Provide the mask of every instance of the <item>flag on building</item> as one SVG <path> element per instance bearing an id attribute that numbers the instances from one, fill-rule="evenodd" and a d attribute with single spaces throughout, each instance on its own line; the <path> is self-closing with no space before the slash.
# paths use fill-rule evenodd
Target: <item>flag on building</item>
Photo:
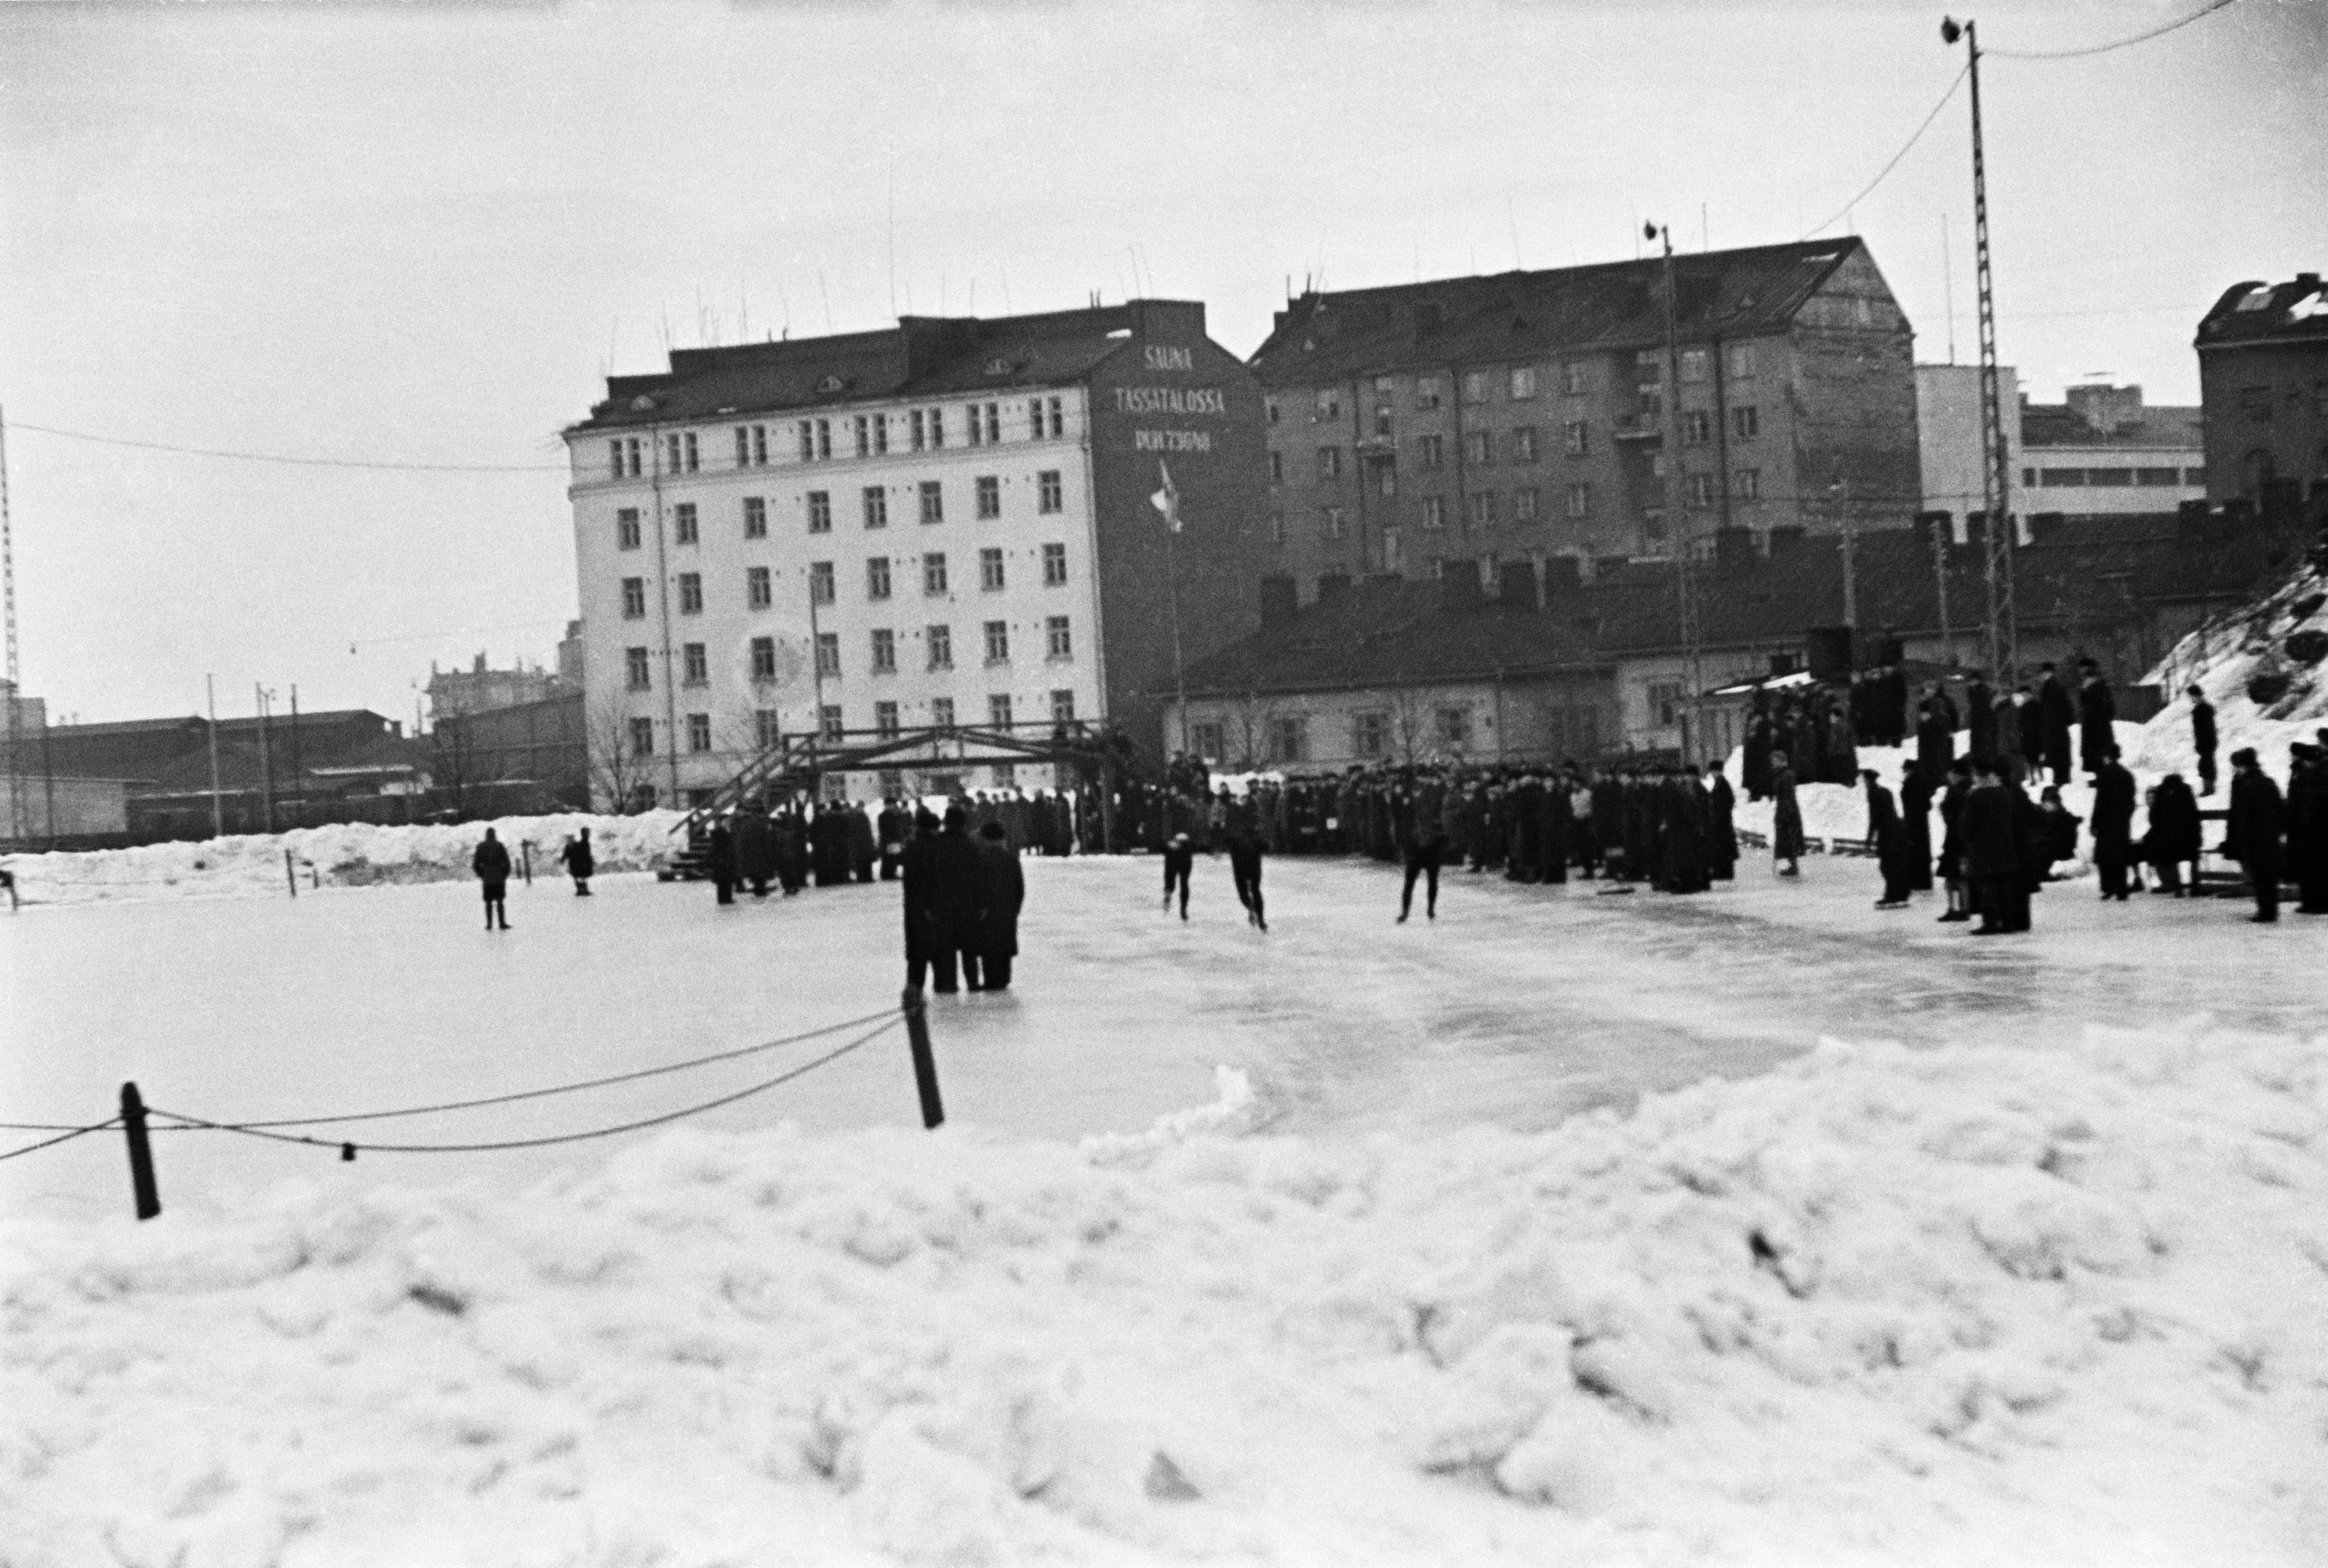
<path id="1" fill-rule="evenodd" d="M 1162 515 L 1169 530 L 1175 533 L 1181 531 L 1182 526 L 1178 510 L 1179 495 L 1170 478 L 1168 466 L 1159 458 L 1159 470 L 1163 486 L 1150 497 L 1152 503 Z"/>

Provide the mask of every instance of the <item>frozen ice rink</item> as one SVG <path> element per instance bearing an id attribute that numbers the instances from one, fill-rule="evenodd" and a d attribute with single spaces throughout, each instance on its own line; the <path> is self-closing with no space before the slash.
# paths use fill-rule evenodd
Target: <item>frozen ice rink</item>
<path id="1" fill-rule="evenodd" d="M 1450 871 L 1437 921 L 1395 925 L 1396 874 L 1356 860 L 1272 859 L 1267 870 L 1272 930 L 1245 925 L 1222 859 L 1200 860 L 1190 923 L 1159 915 L 1154 859 L 1030 860 L 1018 981 L 1008 996 L 935 998 L 932 1021 L 950 1119 L 1000 1132 L 1051 1139 L 1144 1127 L 1158 1115 L 1212 1099 L 1216 1063 L 1247 1070 L 1273 1130 L 1315 1136 L 1386 1130 L 1428 1133 L 1482 1122 L 1533 1131 L 1579 1110 L 1715 1075 L 1749 1076 L 1823 1037 L 2041 1046 L 2093 1023 L 2145 1027 L 2188 1019 L 2300 1038 L 2328 1028 L 2328 921 L 2253 928 L 2229 900 L 2098 902 L 2090 878 L 2048 887 L 2031 937 L 1980 941 L 1934 922 L 1938 899 L 1879 914 L 1871 861 L 1810 857 L 1798 884 L 1748 859 L 1736 884 L 1686 899 L 1585 882 L 1539 888 Z M 625 1071 L 752 1043 L 892 1006 L 902 981 L 896 885 L 858 886 L 718 908 L 707 886 L 605 877 L 589 901 L 549 879 L 513 891 L 512 933 L 487 936 L 469 883 L 28 909 L 0 925 L 6 1047 L 0 1121 L 93 1122 L 110 1114 L 120 1081 L 135 1078 L 152 1104 L 216 1120 L 318 1115 L 493 1094 Z M 375 1153 L 346 1166 L 329 1154 L 203 1132 L 159 1140 L 164 1202 L 179 1207 L 286 1178 L 516 1186 L 557 1166 L 592 1163 L 643 1134 L 522 1153 L 430 1157 Z M 829 1040 L 608 1091 L 348 1131 L 388 1140 L 462 1141 L 537 1136 L 647 1116 L 739 1088 L 831 1045 Z M 699 1120 L 737 1131 L 792 1120 L 816 1131 L 915 1122 L 915 1100 L 902 1033 L 895 1032 L 806 1077 Z M 115 1212 L 129 1201 L 119 1140 L 108 1134 L 0 1167 L 0 1200 L 54 1215 Z"/>

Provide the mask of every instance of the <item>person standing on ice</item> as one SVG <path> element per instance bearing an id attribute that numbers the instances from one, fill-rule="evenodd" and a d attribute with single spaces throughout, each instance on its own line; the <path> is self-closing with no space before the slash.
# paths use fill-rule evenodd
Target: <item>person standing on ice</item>
<path id="1" fill-rule="evenodd" d="M 1734 823 L 1735 795 L 1719 762 L 1709 762 L 1705 766 L 1706 803 L 1706 849 L 1709 880 L 1733 881 L 1739 853 Z"/>
<path id="2" fill-rule="evenodd" d="M 1187 906 L 1191 886 L 1195 849 L 1188 834 L 1184 831 L 1175 833 L 1166 844 L 1162 852 L 1164 877 L 1163 912 L 1169 915 L 1176 889 L 1178 896 L 1180 919 L 1187 920 Z"/>
<path id="3" fill-rule="evenodd" d="M 2144 850 L 2158 878 L 2152 893 L 2184 897 L 2182 865 L 2190 863 L 2194 882 L 2201 842 L 2201 824 L 2196 797 L 2180 774 L 2169 773 L 2151 793 L 2147 830 L 2144 842 Z"/>
<path id="4" fill-rule="evenodd" d="M 1770 791 L 1775 803 L 1772 829 L 1772 850 L 1774 865 L 1784 862 L 1776 874 L 1786 877 L 1799 877 L 1799 859 L 1806 849 L 1802 819 L 1796 793 L 1796 779 L 1787 753 L 1780 751 L 1772 753 Z"/>
<path id="5" fill-rule="evenodd" d="M 481 881 L 485 912 L 485 927 L 489 932 L 494 929 L 497 916 L 501 930 L 509 930 L 505 907 L 506 885 L 511 873 L 512 862 L 507 848 L 499 840 L 493 829 L 489 827 L 473 856 L 472 869 Z"/>
<path id="6" fill-rule="evenodd" d="M 708 871 L 714 884 L 717 902 L 720 906 L 733 905 L 736 878 L 736 859 L 734 836 L 725 819 L 714 822 L 707 839 Z"/>
<path id="7" fill-rule="evenodd" d="M 2101 899 L 2125 901 L 2130 897 L 2129 870 L 2134 862 L 2131 829 L 2137 794 L 2135 778 L 2118 759 L 2118 749 L 2113 744 L 2101 757 L 2094 774 L 2094 799 L 2091 826 Z"/>
<path id="8" fill-rule="evenodd" d="M 1874 850 L 1884 888 L 1875 906 L 1878 909 L 1903 908 L 1909 906 L 1911 852 L 1893 797 L 1873 769 L 1863 769 L 1861 774 L 1868 805 L 1869 841 Z"/>
<path id="9" fill-rule="evenodd" d="M 1428 775 L 1418 790 L 1413 803 L 1413 820 L 1405 847 L 1404 875 L 1398 924 L 1409 919 L 1413 891 L 1418 878 L 1427 878 L 1426 919 L 1434 920 L 1440 870 L 1449 840 L 1445 818 L 1448 801 L 1447 785 L 1438 775 Z"/>
<path id="10" fill-rule="evenodd" d="M 2116 754 L 2114 696 L 2095 659 L 2081 659 L 2079 699 L 2080 724 L 2080 760 L 2087 772 L 2097 772 L 2106 757 Z"/>
<path id="11" fill-rule="evenodd" d="M 2186 695 L 2191 699 L 2191 723 L 2198 771 L 2201 781 L 2200 795 L 2212 795 L 2218 778 L 2216 759 L 2218 733 L 2215 708 L 2207 699 L 2201 687 L 2195 683 L 2187 688 Z"/>
<path id="12" fill-rule="evenodd" d="M 1947 893 L 1948 907 L 1938 923 L 1965 923 L 1972 918 L 1974 901 L 1972 886 L 1963 869 L 1964 851 L 1962 819 L 1965 802 L 1972 788 L 1972 766 L 1967 759 L 1958 759 L 1951 765 L 1948 780 L 1939 805 L 1943 824 L 1943 839 L 1937 869 Z"/>
<path id="13" fill-rule="evenodd" d="M 2286 799 L 2286 860 L 2300 894 L 2297 913 L 2310 915 L 2328 914 L 2328 755 L 2320 745 L 2296 741 L 2291 745 L 2291 767 Z"/>
<path id="14" fill-rule="evenodd" d="M 2229 793 L 2229 810 L 2225 849 L 2241 864 L 2251 883 L 2258 910 L 2250 918 L 2259 924 L 2277 921 L 2285 806 L 2277 785 L 2262 771 L 2255 749 L 2244 747 L 2231 753 L 2233 774 Z"/>
<path id="15" fill-rule="evenodd" d="M 968 833 L 968 813 L 961 804 L 949 806 L 930 854 L 928 899 L 934 934 L 934 991 L 953 992 L 958 962 L 963 984 L 973 992 L 983 989 L 981 968 L 982 880 L 979 851 Z"/>
<path id="16" fill-rule="evenodd" d="M 1009 844 L 1006 828 L 997 821 L 982 825 L 978 841 L 981 909 L 978 953 L 983 988 L 991 993 L 1009 989 L 1014 962 L 1018 951 L 1017 929 L 1025 895 L 1025 881 L 1018 853 Z"/>
<path id="17" fill-rule="evenodd" d="M 2070 768 L 2070 734 L 2076 718 L 2073 701 L 2057 676 L 2055 665 L 2050 662 L 2041 664 L 2042 674 L 2036 694 L 2042 722 L 2043 746 L 2042 754 L 2032 753 L 2030 757 L 2032 771 L 2041 765 L 2052 769 L 2055 786 L 2068 784 Z"/>
<path id="18" fill-rule="evenodd" d="M 2025 836 L 2019 824 L 2016 792 L 2000 780 L 1990 759 L 1976 759 L 1972 765 L 1973 784 L 1965 798 L 1960 816 L 1964 875 L 1972 887 L 1974 906 L 1982 918 L 1974 935 L 2008 934 L 2019 928 L 2018 911 L 2025 906 L 2024 869 L 2021 851 Z"/>
<path id="19" fill-rule="evenodd" d="M 595 859 L 591 843 L 589 828 L 586 825 L 579 830 L 578 836 L 569 838 L 561 851 L 561 860 L 574 883 L 576 895 L 581 897 L 592 896 L 588 883 L 595 871 Z"/>

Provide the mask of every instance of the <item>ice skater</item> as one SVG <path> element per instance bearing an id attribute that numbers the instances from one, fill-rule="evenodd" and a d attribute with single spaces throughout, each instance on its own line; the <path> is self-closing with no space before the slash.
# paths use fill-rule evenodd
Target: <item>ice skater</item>
<path id="1" fill-rule="evenodd" d="M 1796 779 L 1786 751 L 1775 751 L 1770 755 L 1771 772 L 1769 790 L 1774 801 L 1772 848 L 1774 864 L 1784 862 L 1776 874 L 1784 877 L 1799 877 L 1799 860 L 1806 849 L 1803 823 L 1796 793 Z"/>
<path id="2" fill-rule="evenodd" d="M 578 837 L 569 837 L 561 851 L 561 859 L 574 883 L 576 895 L 579 897 L 592 896 L 588 882 L 595 872 L 595 861 L 588 826 L 579 829 Z"/>
<path id="3" fill-rule="evenodd" d="M 1444 821 L 1447 799 L 1444 785 L 1434 778 L 1424 784 L 1416 795 L 1405 857 L 1399 924 L 1409 919 L 1413 891 L 1418 878 L 1426 879 L 1426 919 L 1434 921 L 1441 866 L 1450 840 Z"/>
<path id="4" fill-rule="evenodd" d="M 1192 878 L 1194 850 L 1190 838 L 1185 831 L 1172 835 L 1163 851 L 1164 877 L 1163 912 L 1169 915 L 1176 887 L 1178 895 L 1180 918 L 1186 922 Z"/>
<path id="5" fill-rule="evenodd" d="M 473 857 L 473 871 L 480 878 L 485 912 L 485 930 L 493 931 L 498 917 L 500 930 L 508 931 L 505 905 L 506 886 L 512 869 L 512 861 L 506 847 L 499 840 L 493 829 L 489 827 Z"/>
<path id="6" fill-rule="evenodd" d="M 1249 822 L 1237 822 L 1229 840 L 1230 863 L 1238 899 L 1247 912 L 1249 923 L 1263 932 L 1267 931 L 1262 885 L 1263 869 L 1263 846 L 1258 833 Z"/>

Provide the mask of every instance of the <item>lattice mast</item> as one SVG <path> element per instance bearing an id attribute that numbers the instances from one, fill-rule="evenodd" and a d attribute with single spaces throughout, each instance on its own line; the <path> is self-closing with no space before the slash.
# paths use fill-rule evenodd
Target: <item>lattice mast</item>
<path id="1" fill-rule="evenodd" d="M 1982 390 L 1986 608 L 1985 649 L 1992 681 L 2012 684 L 2017 657 L 2017 632 L 2014 577 L 2014 526 L 2009 517 L 2011 455 L 2004 437 L 2002 381 L 1997 350 L 1980 94 L 1979 52 L 1975 23 L 1944 21 L 1942 39 L 1952 45 L 1961 35 L 1968 50 L 1980 369 Z"/>
<path id="2" fill-rule="evenodd" d="M 27 839 L 23 712 L 19 635 L 13 563 L 13 537 L 7 484 L 5 414 L 0 412 L 0 613 L 5 613 L 5 653 L 8 701 L 5 723 L 8 762 L 9 818 L 6 837 L 14 840 Z"/>

